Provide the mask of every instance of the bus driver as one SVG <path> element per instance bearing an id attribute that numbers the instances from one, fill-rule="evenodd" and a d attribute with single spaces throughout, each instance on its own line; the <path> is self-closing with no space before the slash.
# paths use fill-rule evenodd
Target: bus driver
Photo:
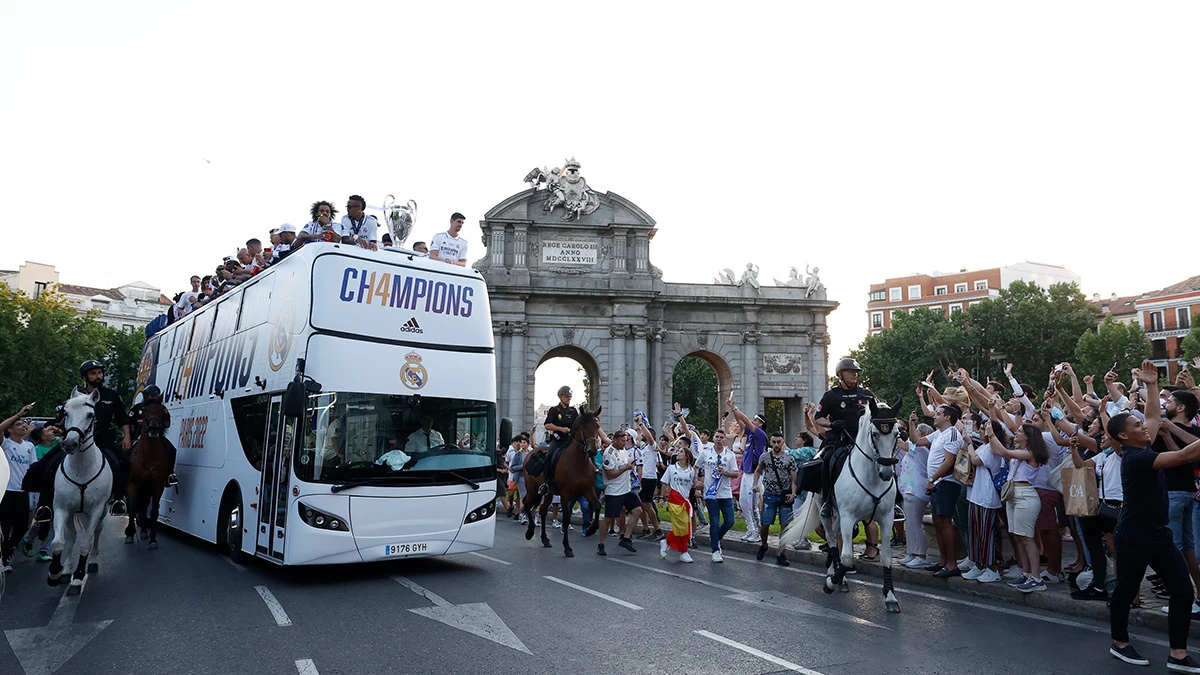
<path id="1" fill-rule="evenodd" d="M 404 448 L 405 453 L 411 456 L 427 454 L 433 449 L 441 447 L 445 445 L 443 437 L 438 431 L 432 429 L 433 419 L 430 414 L 422 414 L 420 418 L 421 428 L 409 435 Z"/>

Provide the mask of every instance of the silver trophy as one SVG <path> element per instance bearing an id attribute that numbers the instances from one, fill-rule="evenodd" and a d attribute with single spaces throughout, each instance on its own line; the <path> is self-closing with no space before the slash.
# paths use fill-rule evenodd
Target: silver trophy
<path id="1" fill-rule="evenodd" d="M 383 211 L 385 221 L 391 234 L 394 246 L 401 247 L 411 234 L 417 217 L 417 203 L 410 199 L 404 204 L 398 204 L 394 196 L 389 194 L 385 199 L 382 207 L 376 207 Z"/>

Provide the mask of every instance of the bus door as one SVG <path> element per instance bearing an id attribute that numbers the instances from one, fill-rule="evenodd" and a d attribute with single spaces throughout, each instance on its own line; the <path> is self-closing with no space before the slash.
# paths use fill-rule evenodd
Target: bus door
<path id="1" fill-rule="evenodd" d="M 258 517 L 257 554 L 283 562 L 286 537 L 288 490 L 290 482 L 290 465 L 297 437 L 297 431 L 301 420 L 287 417 L 282 413 L 281 396 L 276 395 L 271 398 L 268 428 L 268 434 L 264 448 Z"/>

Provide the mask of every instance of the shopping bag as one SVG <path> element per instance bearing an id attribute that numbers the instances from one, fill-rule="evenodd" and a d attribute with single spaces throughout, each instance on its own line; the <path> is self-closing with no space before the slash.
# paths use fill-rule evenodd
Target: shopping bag
<path id="1" fill-rule="evenodd" d="M 1076 468 L 1065 461 L 1061 468 L 1062 480 L 1062 492 L 1064 496 L 1066 514 L 1070 516 L 1083 517 L 1092 517 L 1097 515 L 1099 508 L 1099 499 L 1096 473 L 1094 467 L 1088 466 L 1081 468 Z"/>
<path id="2" fill-rule="evenodd" d="M 974 484 L 976 466 L 971 462 L 969 450 L 964 447 L 959 450 L 956 456 L 953 468 L 953 477 L 963 485 L 970 486 Z"/>

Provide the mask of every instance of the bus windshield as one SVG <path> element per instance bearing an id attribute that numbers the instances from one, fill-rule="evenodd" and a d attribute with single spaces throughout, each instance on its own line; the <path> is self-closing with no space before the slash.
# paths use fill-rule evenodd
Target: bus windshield
<path id="1" fill-rule="evenodd" d="M 395 483 L 408 485 L 433 482 L 447 472 L 477 480 L 495 479 L 495 404 L 483 401 L 419 396 L 333 392 L 310 396 L 306 417 L 304 442 L 299 446 L 295 469 L 298 478 L 303 481 L 341 483 L 348 481 L 395 479 Z"/>

